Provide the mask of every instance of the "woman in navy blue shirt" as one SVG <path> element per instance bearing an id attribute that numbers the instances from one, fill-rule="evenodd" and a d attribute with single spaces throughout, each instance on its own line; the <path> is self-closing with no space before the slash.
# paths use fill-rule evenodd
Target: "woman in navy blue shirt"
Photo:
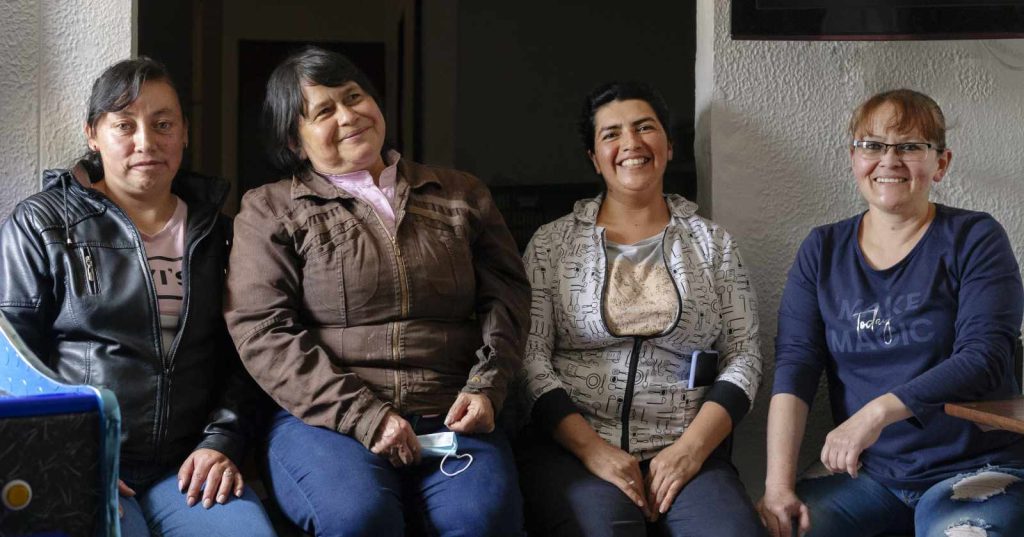
<path id="1" fill-rule="evenodd" d="M 852 169 L 868 211 L 852 218 L 814 229 L 804 242 L 789 273 L 779 313 L 775 383 L 768 424 L 768 469 L 765 495 L 757 507 L 773 537 L 790 537 L 794 525 L 802 536 L 866 537 L 895 532 L 929 536 L 946 535 L 1024 536 L 1024 437 L 1003 431 L 983 432 L 972 423 L 945 415 L 941 406 L 947 402 L 1009 397 L 1020 391 L 1013 374 L 1013 350 L 1022 321 L 1022 286 L 1018 265 L 1004 229 L 988 214 L 943 206 L 929 201 L 930 187 L 944 178 L 953 156 L 945 141 L 945 121 L 940 108 L 930 97 L 910 90 L 896 90 L 872 96 L 857 109 L 850 122 Z M 827 436 L 820 458 L 830 475 L 796 481 L 797 458 L 810 405 L 823 370 L 827 375 L 835 428 Z"/>

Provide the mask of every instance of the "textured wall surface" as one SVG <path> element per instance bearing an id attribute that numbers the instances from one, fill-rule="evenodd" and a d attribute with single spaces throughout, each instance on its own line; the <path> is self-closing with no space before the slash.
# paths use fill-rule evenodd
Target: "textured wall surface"
<path id="1" fill-rule="evenodd" d="M 740 425 L 735 457 L 754 498 L 763 490 L 765 421 L 773 371 L 776 314 L 785 276 L 800 243 L 813 226 L 852 216 L 866 208 L 856 190 L 849 164 L 845 127 L 852 109 L 871 93 L 904 86 L 930 94 L 943 108 L 951 127 L 947 139 L 954 155 L 950 174 L 932 190 L 934 202 L 989 212 L 1005 226 L 1020 260 L 1024 249 L 1024 130 L 1024 41 L 868 42 L 794 42 L 732 41 L 729 35 L 729 2 L 716 0 L 700 0 L 698 43 L 713 36 L 713 50 L 698 48 L 698 56 L 712 54 L 713 78 L 697 82 L 711 85 L 712 99 L 697 140 L 710 141 L 710 175 L 713 218 L 735 234 L 754 276 L 760 300 L 762 348 L 770 366 L 765 369 L 766 381 L 754 412 Z M 814 460 L 831 424 L 823 394 L 819 393 L 802 456 L 805 462 Z"/>
<path id="2" fill-rule="evenodd" d="M 36 159 L 38 143 L 37 119 L 38 115 L 38 56 L 39 52 L 38 19 L 38 0 L 6 0 L 3 15 L 0 19 L 0 50 L 5 51 L 0 57 L 0 190 L 3 194 L 0 198 L 0 218 L 8 214 L 18 200 L 35 191 L 38 177 Z"/>
<path id="3" fill-rule="evenodd" d="M 133 0 L 6 0 L 0 25 L 0 86 L 0 184 L 4 194 L 0 199 L 0 217 L 8 214 L 18 200 L 38 190 L 41 169 L 67 165 L 86 148 L 82 132 L 86 103 L 92 82 L 102 69 L 116 61 L 129 57 L 133 49 Z"/>

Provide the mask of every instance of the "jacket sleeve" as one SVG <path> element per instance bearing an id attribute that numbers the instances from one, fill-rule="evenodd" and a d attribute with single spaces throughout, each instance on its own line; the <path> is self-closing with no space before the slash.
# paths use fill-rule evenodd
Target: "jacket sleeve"
<path id="1" fill-rule="evenodd" d="M 21 204 L 0 226 L 0 310 L 21 338 L 43 363 L 51 366 L 50 332 L 56 315 L 54 277 L 47 257 L 44 237 L 32 226 L 32 214 L 26 204 Z"/>
<path id="2" fill-rule="evenodd" d="M 261 435 L 271 408 L 270 401 L 241 364 L 238 354 L 225 325 L 221 324 L 219 332 L 221 336 L 217 346 L 219 352 L 213 357 L 219 360 L 223 366 L 221 370 L 224 381 L 217 407 L 209 414 L 209 421 L 203 431 L 201 439 L 195 449 L 206 448 L 213 449 L 225 454 L 237 465 L 241 465 L 248 447 Z M 232 236 L 231 221 L 226 217 L 221 217 L 219 224 L 224 236 L 215 238 L 218 245 L 230 240 Z M 215 299 L 215 297 L 192 297 L 194 298 Z"/>
<path id="3" fill-rule="evenodd" d="M 1018 264 L 1005 231 L 993 218 L 987 217 L 969 225 L 958 242 L 956 269 L 958 277 L 958 303 L 954 327 L 955 333 L 952 355 L 905 384 L 892 391 L 913 413 L 918 420 L 934 414 L 945 402 L 982 399 L 998 391 L 1006 379 L 1012 377 L 1014 341 L 1019 337 L 1024 297 Z"/>
<path id="4" fill-rule="evenodd" d="M 543 226 L 532 238 L 526 249 L 523 259 L 532 289 L 530 312 L 530 330 L 528 335 L 521 381 L 522 388 L 520 396 L 525 400 L 524 408 L 532 420 L 549 433 L 567 415 L 578 412 L 551 363 L 555 342 L 554 304 L 555 296 L 552 287 L 559 276 L 553 258 L 554 237 L 551 226 Z"/>
<path id="5" fill-rule="evenodd" d="M 714 241 L 722 247 L 720 263 L 715 272 L 715 286 L 720 306 L 719 312 L 722 320 L 722 331 L 715 345 L 720 354 L 720 371 L 706 398 L 722 405 L 728 411 L 734 428 L 751 408 L 761 381 L 762 371 L 762 360 L 759 344 L 759 322 L 757 312 L 757 299 L 745 265 L 730 234 L 717 230 Z"/>
<path id="6" fill-rule="evenodd" d="M 475 218 L 471 239 L 473 263 L 476 280 L 476 311 L 482 331 L 483 346 L 476 353 L 477 363 L 471 368 L 467 382 L 462 391 L 470 393 L 481 393 L 488 397 L 496 414 L 501 410 L 512 378 L 521 366 L 522 355 L 529 323 L 529 285 L 514 241 L 486 186 L 474 178 L 469 195 Z"/>
<path id="7" fill-rule="evenodd" d="M 291 233 L 270 205 L 263 190 L 257 189 L 246 194 L 234 223 L 234 243 L 230 258 L 225 309 L 227 325 L 245 367 L 260 386 L 283 408 L 310 425 L 324 427 L 353 437 L 368 448 L 376 431 L 391 405 L 381 401 L 357 375 L 338 366 L 320 343 L 304 326 L 300 313 L 303 261 L 297 253 Z"/>

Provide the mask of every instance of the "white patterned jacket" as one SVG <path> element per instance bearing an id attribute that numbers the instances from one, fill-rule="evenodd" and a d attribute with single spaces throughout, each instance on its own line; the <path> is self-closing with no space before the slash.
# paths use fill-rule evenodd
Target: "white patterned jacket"
<path id="1" fill-rule="evenodd" d="M 677 320 L 665 333 L 647 337 L 619 337 L 610 333 L 602 314 L 606 267 L 604 229 L 595 224 L 602 197 L 577 201 L 573 213 L 540 227 L 525 251 L 524 262 L 532 285 L 531 328 L 519 381 L 527 412 L 538 421 L 554 424 L 568 413 L 579 411 L 605 440 L 645 461 L 677 439 L 692 421 L 704 400 L 713 400 L 725 407 L 735 425 L 749 410 L 760 383 L 762 362 L 759 347 L 755 294 L 732 237 L 717 225 L 695 214 L 697 205 L 676 194 L 665 195 L 672 217 L 665 231 L 662 253 L 680 299 Z M 691 355 L 694 350 L 719 350 L 719 373 L 713 386 L 686 390 Z"/>

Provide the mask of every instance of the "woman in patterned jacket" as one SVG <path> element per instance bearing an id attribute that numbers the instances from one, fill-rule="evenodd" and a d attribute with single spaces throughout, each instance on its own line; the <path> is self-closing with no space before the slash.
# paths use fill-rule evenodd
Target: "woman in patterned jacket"
<path id="1" fill-rule="evenodd" d="M 663 193 L 663 175 L 672 154 L 667 105 L 653 88 L 640 83 L 613 83 L 600 86 L 586 98 L 579 131 L 596 171 L 603 176 L 607 192 L 595 198 L 577 201 L 574 212 L 540 228 L 526 249 L 525 264 L 532 283 L 532 320 L 522 379 L 531 422 L 520 450 L 521 478 L 530 535 L 687 535 L 756 536 L 763 532 L 730 458 L 727 439 L 738 421 L 749 411 L 762 375 L 755 295 L 732 237 L 717 225 L 695 214 L 696 205 L 679 196 Z M 709 360 L 711 378 L 688 388 L 692 362 Z"/>

